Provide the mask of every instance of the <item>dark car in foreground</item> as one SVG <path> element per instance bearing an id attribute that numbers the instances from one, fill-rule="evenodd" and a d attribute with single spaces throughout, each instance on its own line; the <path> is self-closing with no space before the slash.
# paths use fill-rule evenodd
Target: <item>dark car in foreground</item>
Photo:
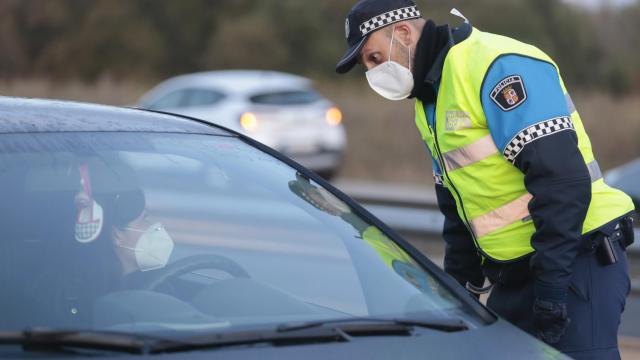
<path id="1" fill-rule="evenodd" d="M 55 101 L 0 98 L 0 358 L 136 358 L 141 356 L 182 359 L 423 359 L 537 359 L 564 358 L 561 354 L 495 316 L 410 245 L 357 204 L 312 173 L 266 147 L 236 133 L 192 119 L 147 111 Z"/>

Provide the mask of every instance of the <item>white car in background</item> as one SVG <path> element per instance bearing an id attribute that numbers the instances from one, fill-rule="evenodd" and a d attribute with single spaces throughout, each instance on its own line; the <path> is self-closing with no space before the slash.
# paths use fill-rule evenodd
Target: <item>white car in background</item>
<path id="1" fill-rule="evenodd" d="M 274 71 L 239 71 L 216 71 L 188 74 L 172 78 L 162 82 L 142 97 L 137 105 L 141 108 L 181 114 L 224 126 L 242 133 L 279 151 L 326 178 L 332 177 L 338 171 L 346 146 L 346 136 L 342 121 L 342 113 L 333 103 L 314 90 L 310 80 L 299 76 Z"/>

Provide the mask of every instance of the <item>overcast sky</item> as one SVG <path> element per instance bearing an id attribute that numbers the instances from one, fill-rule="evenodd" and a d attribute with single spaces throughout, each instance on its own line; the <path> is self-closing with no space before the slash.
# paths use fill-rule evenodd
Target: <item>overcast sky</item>
<path id="1" fill-rule="evenodd" d="M 596 8 L 604 4 L 608 3 L 615 6 L 622 6 L 636 3 L 639 0 L 562 0 L 568 3 L 584 6 L 592 8 Z"/>

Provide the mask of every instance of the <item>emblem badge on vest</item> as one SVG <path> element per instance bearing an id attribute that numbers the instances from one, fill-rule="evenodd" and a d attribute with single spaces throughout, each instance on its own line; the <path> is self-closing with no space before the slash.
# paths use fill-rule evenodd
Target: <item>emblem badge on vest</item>
<path id="1" fill-rule="evenodd" d="M 510 111 L 516 108 L 525 102 L 527 98 L 526 90 L 522 78 L 517 75 L 511 75 L 502 80 L 495 86 L 490 95 L 493 101 L 504 111 Z"/>
<path id="2" fill-rule="evenodd" d="M 519 98 L 516 91 L 511 87 L 509 87 L 503 91 L 503 95 L 510 106 L 514 105 L 518 102 Z"/>

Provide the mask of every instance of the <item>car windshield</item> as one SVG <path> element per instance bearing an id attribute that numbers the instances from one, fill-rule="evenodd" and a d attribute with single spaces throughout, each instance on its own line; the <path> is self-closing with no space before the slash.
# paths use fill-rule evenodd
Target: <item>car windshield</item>
<path id="1" fill-rule="evenodd" d="M 474 312 L 378 228 L 353 211 L 350 206 L 290 166 L 234 137 L 186 134 L 144 133 L 70 133 L 0 134 L 0 140 L 0 304 L 0 332 L 36 328 L 105 330 L 138 333 L 207 333 L 251 327 L 272 327 L 285 323 L 363 317 L 405 318 L 410 317 L 463 319 L 470 324 L 481 324 Z"/>

